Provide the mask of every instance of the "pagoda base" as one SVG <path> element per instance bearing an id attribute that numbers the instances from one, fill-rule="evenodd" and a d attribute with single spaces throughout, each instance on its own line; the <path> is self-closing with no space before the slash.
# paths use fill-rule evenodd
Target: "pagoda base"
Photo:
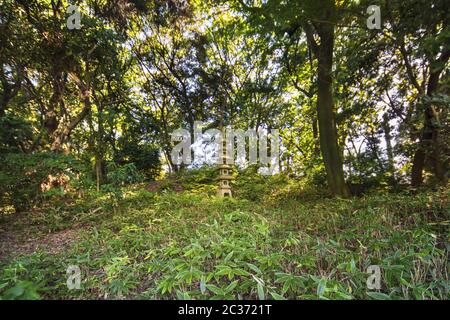
<path id="1" fill-rule="evenodd" d="M 232 195 L 231 188 L 227 188 L 219 187 L 218 192 L 217 190 L 217 195 L 223 197 L 232 197 Z"/>

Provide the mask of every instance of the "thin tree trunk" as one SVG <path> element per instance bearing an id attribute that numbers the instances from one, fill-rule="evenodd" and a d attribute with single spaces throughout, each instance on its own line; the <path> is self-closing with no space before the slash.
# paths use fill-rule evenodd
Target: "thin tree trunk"
<path id="1" fill-rule="evenodd" d="M 318 126 L 316 117 L 315 116 L 312 122 L 313 137 L 314 143 L 314 149 L 313 153 L 315 156 L 319 156 L 320 154 L 320 146 L 319 137 Z"/>
<path id="2" fill-rule="evenodd" d="M 97 101 L 98 114 L 97 117 L 98 127 L 97 140 L 95 165 L 96 167 L 97 189 L 98 192 L 104 181 L 104 175 L 105 169 L 104 162 L 105 164 L 104 157 L 105 149 L 104 145 L 105 143 L 104 139 L 103 112 L 103 106 L 101 102 Z"/>
<path id="3" fill-rule="evenodd" d="M 439 129 L 437 124 L 439 120 L 432 104 L 427 102 L 424 112 L 424 124 L 419 142 L 419 146 L 414 155 L 413 160 L 413 164 L 411 174 L 411 185 L 414 187 L 419 187 L 423 182 L 423 172 L 427 157 L 431 160 L 433 170 L 435 177 L 439 183 L 445 185 L 447 181 L 445 166 L 443 160 L 442 151 L 439 134 Z M 450 57 L 450 50 L 442 54 L 438 60 L 439 63 L 442 67 L 431 72 L 429 78 L 426 93 L 428 97 L 432 97 L 438 89 L 439 85 L 439 79 L 445 65 Z"/>
<path id="4" fill-rule="evenodd" d="M 390 180 L 392 186 L 396 186 L 396 178 L 395 173 L 394 158 L 392 144 L 391 128 L 390 127 L 388 114 L 386 112 L 383 116 L 383 120 L 382 125 L 384 133 L 384 137 L 386 142 L 386 149 L 388 161 L 388 170 L 391 176 L 389 180 Z"/>
<path id="5" fill-rule="evenodd" d="M 337 132 L 335 119 L 332 86 L 332 71 L 334 40 L 334 26 L 331 24 L 322 24 L 319 28 L 318 32 L 320 37 L 320 45 L 318 49 L 318 84 L 317 106 L 319 130 L 319 141 L 327 175 L 327 180 L 331 191 L 334 195 L 346 198 L 350 196 L 349 190 L 345 182 L 341 152 L 337 142 Z"/>
<path id="6" fill-rule="evenodd" d="M 334 43 L 334 25 L 336 10 L 334 0 L 317 1 L 318 14 L 316 21 L 312 23 L 302 23 L 307 38 L 308 44 L 318 61 L 317 98 L 317 109 L 320 147 L 323 158 L 327 176 L 328 185 L 332 194 L 336 196 L 346 198 L 350 197 L 350 192 L 345 182 L 342 158 L 340 149 L 337 140 L 337 131 L 335 119 L 332 86 L 333 79 L 332 74 Z M 320 39 L 320 43 L 317 43 L 314 37 L 315 31 Z"/>
<path id="7" fill-rule="evenodd" d="M 320 135 L 320 145 L 322 154 L 324 161 L 327 174 L 327 180 L 330 188 L 333 194 L 342 197 L 348 197 L 349 193 L 344 178 L 343 166 L 339 147 L 337 143 L 337 133 L 335 120 L 335 116 L 333 110 L 333 101 L 331 83 L 331 77 L 328 70 L 332 71 L 330 66 L 330 68 L 323 64 L 319 61 L 317 109 Z"/>

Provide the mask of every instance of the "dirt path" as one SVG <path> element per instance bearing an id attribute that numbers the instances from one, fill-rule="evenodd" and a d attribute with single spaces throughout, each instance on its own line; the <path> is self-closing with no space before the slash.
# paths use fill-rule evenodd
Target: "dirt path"
<path id="1" fill-rule="evenodd" d="M 40 233 L 27 222 L 27 218 L 30 213 L 22 213 L 18 214 L 14 214 L 10 217 L 0 222 L 0 262 L 4 262 L 21 255 L 28 255 L 39 251 L 54 254 L 60 253 L 72 243 L 80 238 L 80 229 L 67 229 L 47 234 Z"/>

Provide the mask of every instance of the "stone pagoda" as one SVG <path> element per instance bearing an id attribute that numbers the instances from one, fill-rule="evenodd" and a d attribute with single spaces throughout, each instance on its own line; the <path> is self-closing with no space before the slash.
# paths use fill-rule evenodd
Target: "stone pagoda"
<path id="1" fill-rule="evenodd" d="M 218 176 L 219 184 L 218 191 L 217 195 L 223 197 L 232 197 L 231 184 L 232 179 L 233 181 L 232 170 L 232 166 L 227 163 L 231 163 L 230 159 L 231 159 L 232 155 L 227 155 L 227 145 L 225 135 L 222 140 L 222 153 L 221 160 L 218 166 L 219 172 L 219 178 Z"/>

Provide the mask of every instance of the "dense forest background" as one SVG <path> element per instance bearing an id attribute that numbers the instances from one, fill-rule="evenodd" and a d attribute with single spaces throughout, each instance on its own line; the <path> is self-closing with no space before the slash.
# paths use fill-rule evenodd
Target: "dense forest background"
<path id="1" fill-rule="evenodd" d="M 117 297 L 190 298 L 194 297 L 295 298 L 448 298 L 448 184 L 450 157 L 450 2 L 446 0 L 317 0 L 293 1 L 73 0 L 0 0 L 0 217 L 2 222 L 4 270 L 0 277 L 0 293 L 9 298 L 70 297 L 61 284 L 54 288 L 55 274 L 66 273 L 56 260 L 25 252 L 6 240 L 32 234 L 41 236 L 74 228 L 88 228 L 92 244 L 79 244 L 69 256 L 71 262 L 91 261 L 92 278 L 84 285 L 95 288 L 79 297 Z M 234 200 L 214 199 L 217 172 L 212 166 L 178 165 L 172 158 L 172 131 L 186 127 L 193 137 L 195 121 L 203 121 L 205 129 L 232 126 L 237 129 L 279 130 L 281 140 L 280 171 L 274 176 L 260 176 L 255 166 L 235 167 Z M 345 272 L 354 273 L 356 266 L 366 267 L 371 259 L 383 260 L 385 265 L 406 265 L 402 270 L 391 268 L 387 279 L 392 287 L 367 295 L 360 285 L 366 280 L 361 275 L 352 284 Z M 295 266 L 309 270 L 311 277 L 296 276 L 291 255 L 285 264 L 270 254 L 278 245 L 296 255 L 314 252 Z M 189 228 L 200 222 L 223 225 L 224 229 L 211 238 L 189 239 Z M 368 28 L 369 5 L 380 6 L 381 28 Z M 374 244 L 374 249 L 355 249 L 358 241 L 379 241 L 388 236 L 389 249 Z M 198 269 L 213 251 L 223 263 L 210 264 L 211 276 Z M 80 8 L 81 28 L 68 28 L 74 12 L 67 10 L 71 4 Z M 82 255 L 106 244 L 116 253 L 100 257 Z M 144 275 L 136 263 L 159 256 L 163 257 Z M 347 249 L 334 255 L 338 262 L 325 261 L 324 255 L 340 243 Z M 277 244 L 266 242 L 272 224 L 285 226 L 276 232 Z M 146 222 L 162 225 L 150 235 L 143 235 Z M 169 258 L 181 251 L 193 259 L 188 263 Z M 419 249 L 398 262 L 413 242 Z M 264 219 L 250 214 L 254 210 L 271 211 Z M 141 286 L 152 273 L 157 287 Z M 234 226 L 239 220 L 260 230 L 254 235 L 242 224 Z M 206 243 L 215 237 L 223 237 L 211 251 Z M 23 252 L 28 262 L 5 258 Z M 137 212 L 158 212 L 149 219 Z M 340 264 L 341 273 L 333 271 L 332 263 Z M 48 285 L 58 293 L 42 293 Z M 127 267 L 134 276 L 120 273 Z M 171 219 L 159 215 L 172 211 Z M 341 232 L 345 225 L 356 228 Z M 365 212 L 364 217 L 357 216 L 358 209 Z M 368 228 L 364 236 L 357 229 Z M 158 250 L 152 253 L 144 243 Z M 26 278 L 16 276 L 21 269 Z M 108 225 L 92 227 L 101 221 Z M 336 235 L 346 237 L 342 244 Z M 309 285 L 311 292 L 300 291 Z"/>

